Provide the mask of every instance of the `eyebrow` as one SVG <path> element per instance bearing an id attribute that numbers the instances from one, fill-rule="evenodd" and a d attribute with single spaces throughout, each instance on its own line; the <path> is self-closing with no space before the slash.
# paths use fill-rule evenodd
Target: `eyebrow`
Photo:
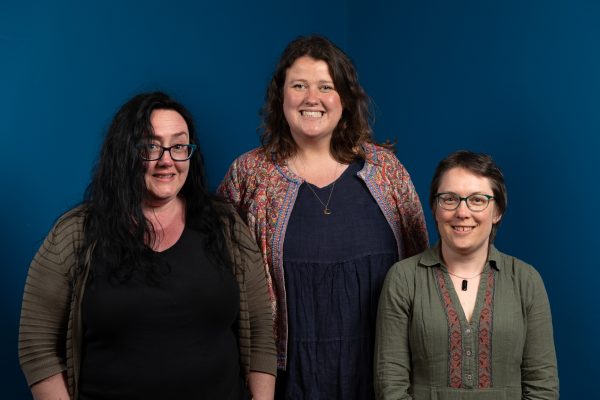
<path id="1" fill-rule="evenodd" d="M 181 132 L 177 132 L 171 135 L 172 138 L 178 138 L 182 136 L 188 135 L 189 137 L 189 133 L 185 131 L 179 131 Z M 159 139 L 159 136 L 158 136 L 154 134 L 150 136 L 150 139 Z"/>

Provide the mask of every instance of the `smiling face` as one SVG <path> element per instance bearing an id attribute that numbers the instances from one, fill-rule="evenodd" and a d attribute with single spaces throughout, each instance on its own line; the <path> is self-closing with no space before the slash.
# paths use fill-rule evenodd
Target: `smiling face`
<path id="1" fill-rule="evenodd" d="M 487 258 L 490 234 L 493 225 L 500 221 L 500 217 L 493 199 L 485 210 L 478 212 L 472 212 L 463 200 L 457 209 L 452 211 L 444 210 L 436 204 L 434 208 L 435 221 L 440 235 L 442 254 L 447 257 L 480 255 Z M 462 197 L 466 197 L 473 194 L 484 194 L 492 196 L 494 193 L 489 179 L 475 174 L 466 169 L 458 167 L 450 169 L 441 176 L 440 184 L 437 190 L 438 193 L 450 192 L 455 193 Z"/>
<path id="2" fill-rule="evenodd" d="M 147 192 L 146 200 L 148 205 L 156 207 L 166 204 L 176 199 L 187 178 L 190 162 L 189 160 L 183 161 L 173 161 L 168 151 L 165 151 L 159 160 L 145 162 L 146 171 L 144 176 Z M 151 142 L 164 147 L 169 147 L 178 144 L 189 144 L 189 136 L 188 127 L 184 119 L 177 111 L 158 109 L 152 112 L 150 120 L 154 131 L 154 135 L 151 139 Z"/>
<path id="3" fill-rule="evenodd" d="M 335 89 L 328 65 L 325 61 L 317 60 L 304 55 L 296 60 L 287 71 L 283 92 L 283 111 L 295 142 L 299 143 L 316 140 L 331 140 L 331 136 L 341 117 L 343 109 L 339 94 Z"/>

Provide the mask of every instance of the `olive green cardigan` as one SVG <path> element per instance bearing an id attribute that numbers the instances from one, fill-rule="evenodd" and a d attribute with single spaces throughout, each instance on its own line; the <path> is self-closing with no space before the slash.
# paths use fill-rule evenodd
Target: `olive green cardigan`
<path id="1" fill-rule="evenodd" d="M 32 385 L 46 378 L 66 371 L 69 393 L 72 399 L 77 399 L 82 335 L 81 306 L 90 264 L 88 255 L 83 273 L 75 274 L 76 257 L 83 240 L 83 213 L 80 207 L 68 212 L 59 219 L 32 260 L 25 286 L 21 314 L 19 337 L 19 360 L 28 383 Z M 254 371 L 276 375 L 276 353 L 273 332 L 271 307 L 269 303 L 262 259 L 254 241 L 250 236 L 247 228 L 236 215 L 233 233 L 226 229 L 226 235 L 240 292 L 240 308 L 238 326 L 240 361 L 244 372 Z"/>

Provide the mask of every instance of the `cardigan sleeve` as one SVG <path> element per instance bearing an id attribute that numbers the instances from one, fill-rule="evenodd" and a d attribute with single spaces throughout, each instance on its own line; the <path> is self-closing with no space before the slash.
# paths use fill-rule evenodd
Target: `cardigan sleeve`
<path id="1" fill-rule="evenodd" d="M 391 180 L 391 184 L 395 186 L 396 198 L 396 206 L 399 212 L 401 220 L 402 237 L 404 244 L 405 258 L 407 258 L 420 253 L 427 249 L 429 244 L 427 231 L 424 214 L 421 202 L 407 170 L 393 154 L 392 156 L 392 164 L 394 173 Z"/>
<path id="2" fill-rule="evenodd" d="M 276 375 L 277 365 L 277 356 L 274 337 L 272 312 L 271 304 L 269 298 L 262 257 L 255 242 L 252 238 L 246 225 L 236 216 L 235 232 L 240 252 L 240 260 L 243 265 L 244 277 L 250 324 L 251 343 L 250 364 L 250 371 L 262 372 Z"/>
<path id="3" fill-rule="evenodd" d="M 411 367 L 411 356 L 409 342 L 409 324 L 412 306 L 410 285 L 407 284 L 406 272 L 407 268 L 401 267 L 402 263 L 396 263 L 390 270 L 384 282 L 379 302 L 377 317 L 374 363 L 374 383 L 377 400 L 407 400 L 413 398 L 409 395 Z"/>
<path id="4" fill-rule="evenodd" d="M 236 210 L 241 214 L 240 209 L 242 190 L 241 186 L 243 181 L 240 177 L 240 160 L 238 158 L 231 164 L 225 176 L 216 191 L 217 195 L 233 205 Z"/>
<path id="5" fill-rule="evenodd" d="M 25 285 L 22 303 L 18 343 L 20 364 L 29 385 L 32 385 L 44 379 L 66 370 L 66 339 L 72 289 L 72 283 L 70 273 L 75 264 L 76 241 L 73 229 L 77 223 L 76 219 L 60 219 L 45 239 L 42 245 L 32 260 Z"/>
<path id="6" fill-rule="evenodd" d="M 559 394 L 557 366 L 549 301 L 542 279 L 536 270 L 530 268 L 525 282 L 524 293 L 524 310 L 526 314 L 526 335 L 521 370 L 523 399 L 559 399 Z"/>

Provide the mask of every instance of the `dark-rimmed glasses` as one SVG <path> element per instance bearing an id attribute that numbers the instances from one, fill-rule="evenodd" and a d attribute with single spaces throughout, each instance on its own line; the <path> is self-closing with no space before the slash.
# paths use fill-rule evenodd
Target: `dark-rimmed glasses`
<path id="1" fill-rule="evenodd" d="M 444 193 L 438 193 L 433 197 L 437 198 L 437 204 L 445 210 L 452 211 L 457 209 L 462 201 L 465 201 L 465 203 L 470 210 L 476 212 L 480 212 L 486 209 L 489 205 L 490 201 L 494 199 L 494 196 L 483 194 L 472 194 L 466 197 L 462 197 L 455 193 L 449 192 Z"/>
<path id="2" fill-rule="evenodd" d="M 139 151 L 140 157 L 145 161 L 153 161 L 161 159 L 165 151 L 168 151 L 173 161 L 185 161 L 190 159 L 197 146 L 194 144 L 176 144 L 169 147 L 165 147 L 157 144 L 149 143 L 144 144 L 139 144 L 136 146 Z"/>

